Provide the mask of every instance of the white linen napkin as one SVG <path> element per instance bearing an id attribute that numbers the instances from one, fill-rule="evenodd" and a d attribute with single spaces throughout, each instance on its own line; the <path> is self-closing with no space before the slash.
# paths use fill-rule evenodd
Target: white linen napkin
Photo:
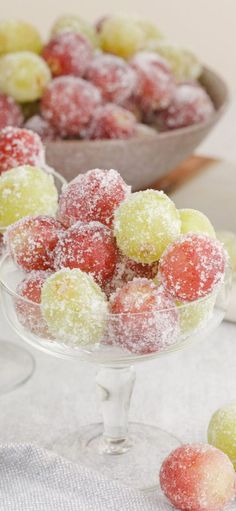
<path id="1" fill-rule="evenodd" d="M 158 491 L 148 495 L 125 487 L 113 481 L 108 480 L 82 466 L 67 461 L 53 453 L 29 444 L 11 444 L 0 446 L 0 511 L 7 511 L 169 511 L 174 509 L 166 503 L 164 498 Z"/>

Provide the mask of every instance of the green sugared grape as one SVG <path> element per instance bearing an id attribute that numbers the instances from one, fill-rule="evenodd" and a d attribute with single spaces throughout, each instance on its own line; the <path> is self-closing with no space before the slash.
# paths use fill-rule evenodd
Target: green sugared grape
<path id="1" fill-rule="evenodd" d="M 186 234 L 192 232 L 201 234 L 205 234 L 213 238 L 216 238 L 215 230 L 206 215 L 199 211 L 198 210 L 186 208 L 187 209 L 180 209 L 179 211 L 181 222 L 181 233 Z"/>
<path id="2" fill-rule="evenodd" d="M 194 53 L 189 50 L 185 48 L 180 47 L 173 43 L 169 42 L 165 40 L 149 40 L 145 46 L 145 50 L 153 51 L 157 53 L 162 57 L 166 59 L 169 64 L 174 75 L 178 81 L 191 80 L 197 80 L 200 76 L 202 72 L 202 66 L 200 62 Z"/>
<path id="3" fill-rule="evenodd" d="M 178 308 L 179 320 L 180 330 L 180 334 L 184 336 L 195 332 L 197 329 L 202 327 L 210 318 L 212 314 L 216 298 L 215 296 L 210 296 L 209 298 L 186 304 L 187 303 L 177 302 L 176 304 Z"/>
<path id="4" fill-rule="evenodd" d="M 218 239 L 223 243 L 225 248 L 228 253 L 234 274 L 236 274 L 236 234 L 230 231 L 218 231 L 216 234 Z"/>
<path id="5" fill-rule="evenodd" d="M 6 94 L 12 96 L 17 101 L 21 103 L 34 101 L 40 98 L 51 77 L 50 71 L 45 61 L 37 55 L 31 52 L 26 51 L 24 52 L 18 52 L 6 55 L 0 58 L 0 90 Z"/>
<path id="6" fill-rule="evenodd" d="M 107 300 L 103 292 L 90 275 L 78 269 L 64 269 L 55 273 L 45 281 L 42 290 L 41 300 L 43 315 L 47 323 L 50 330 L 58 340 L 62 341 L 67 344 L 78 347 L 93 344 L 100 341 L 103 335 L 106 325 L 106 318 L 108 310 Z"/>
<path id="7" fill-rule="evenodd" d="M 162 192 L 151 190 L 146 191 L 134 193 L 121 203 L 115 214 L 114 228 L 118 246 L 123 254 L 138 262 L 149 263 L 159 260 L 163 252 L 172 241 L 179 236 L 181 224 L 178 212 L 173 202 Z"/>
<path id="8" fill-rule="evenodd" d="M 128 58 L 135 54 L 140 49 L 144 46 L 145 40 L 145 30 L 140 26 L 135 18 L 116 15 L 109 17 L 103 22 L 100 34 L 100 47 L 106 52 L 115 54 L 124 58 Z"/>
<path id="9" fill-rule="evenodd" d="M 0 22 L 0 55 L 22 51 L 30 51 L 35 53 L 40 54 L 42 49 L 42 42 L 40 34 L 34 26 L 24 21 L 15 19 L 8 19 Z"/>
<path id="10" fill-rule="evenodd" d="M 236 403 L 231 403 L 221 408 L 214 413 L 209 424 L 208 431 L 208 442 L 222 451 L 230 458 L 236 471 Z"/>
<path id="11" fill-rule="evenodd" d="M 77 16 L 73 15 L 64 15 L 56 20 L 52 28 L 51 33 L 53 37 L 64 32 L 76 32 L 81 34 L 85 36 L 95 48 L 98 46 L 98 40 L 96 32 L 94 27 L 89 23 L 83 19 Z"/>
<path id="12" fill-rule="evenodd" d="M 145 40 L 146 41 L 159 41 L 163 39 L 163 35 L 157 26 L 148 20 L 137 19 L 136 23 L 142 30 L 144 34 Z"/>
<path id="13" fill-rule="evenodd" d="M 16 221 L 28 215 L 38 215 L 42 214 L 51 215 L 55 215 L 57 208 L 57 202 L 58 196 L 53 177 L 37 167 L 32 166 L 21 166 L 5 172 L 0 177 L 0 230 L 10 225 Z"/>

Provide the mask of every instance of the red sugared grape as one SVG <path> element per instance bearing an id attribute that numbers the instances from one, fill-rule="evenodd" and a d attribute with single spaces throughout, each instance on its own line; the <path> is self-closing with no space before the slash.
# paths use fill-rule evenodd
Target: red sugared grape
<path id="1" fill-rule="evenodd" d="M 165 130 L 178 129 L 208 120 L 214 112 L 214 106 L 211 99 L 205 90 L 198 84 L 193 82 L 194 83 L 185 83 L 179 84 L 176 88 L 168 108 L 158 113 L 156 118 L 158 129 Z"/>
<path id="2" fill-rule="evenodd" d="M 41 293 L 42 287 L 46 279 L 50 276 L 50 272 L 42 271 L 32 271 L 19 283 L 16 289 L 17 294 L 22 298 L 15 299 L 15 306 L 18 319 L 21 324 L 29 331 L 41 337 L 50 337 L 46 323 L 42 315 L 39 305 L 41 301 Z"/>
<path id="3" fill-rule="evenodd" d="M 65 32 L 60 34 L 59 34 L 49 41 L 43 50 L 42 55 L 50 68 L 53 76 L 67 75 L 71 75 L 80 77 L 84 76 L 86 70 L 92 58 L 93 53 L 91 44 L 83 35 L 73 32 Z"/>
<path id="4" fill-rule="evenodd" d="M 27 120 L 24 125 L 24 128 L 28 129 L 38 134 L 40 137 L 42 141 L 52 141 L 58 139 L 57 134 L 54 128 L 50 125 L 48 121 L 44 119 L 39 115 L 34 115 Z"/>
<path id="5" fill-rule="evenodd" d="M 136 85 L 136 73 L 123 59 L 111 54 L 101 54 L 96 55 L 88 67 L 86 74 L 87 79 L 97 86 L 101 92 L 103 99 L 109 102 L 121 103 L 133 93 Z"/>
<path id="6" fill-rule="evenodd" d="M 14 99 L 9 96 L 7 96 L 4 94 L 0 93 L 0 130 L 1 130 L 7 126 L 14 126 L 18 127 L 22 125 L 23 123 L 23 117 L 22 112 L 19 106 L 14 100 Z"/>
<path id="7" fill-rule="evenodd" d="M 134 115 L 129 111 L 115 104 L 107 103 L 106 105 L 98 107 L 95 111 L 92 121 L 87 133 L 87 138 L 92 139 L 126 139 L 130 138 L 135 135 L 136 125 L 136 119 Z"/>
<path id="8" fill-rule="evenodd" d="M 108 342 L 121 347 L 136 354 L 147 354 L 164 349 L 171 344 L 175 342 L 178 334 L 178 313 L 174 301 L 168 297 L 162 288 L 155 285 L 153 281 L 143 278 L 136 278 L 116 291 L 110 298 L 110 311 L 113 315 L 110 320 L 110 324 Z"/>
<path id="9" fill-rule="evenodd" d="M 131 63 L 132 67 L 136 70 L 137 76 L 137 81 L 135 94 L 136 98 L 144 112 L 166 108 L 169 105 L 175 90 L 175 81 L 167 62 L 156 54 L 149 52 L 139 52 L 132 58 Z"/>
<path id="10" fill-rule="evenodd" d="M 64 228 L 59 222 L 52 217 L 40 215 L 42 216 L 29 217 L 25 217 L 17 222 L 10 226 L 6 232 L 5 237 L 8 249 L 15 263 L 26 271 L 39 270 L 44 270 L 53 269 L 53 250 L 58 242 Z"/>
<path id="11" fill-rule="evenodd" d="M 117 247 L 111 230 L 104 225 L 98 222 L 83 223 L 79 221 L 67 230 L 58 243 L 55 249 L 54 256 L 54 265 L 56 270 L 67 268 L 73 269 L 78 268 L 83 271 L 91 274 L 100 286 L 104 286 L 112 277 L 116 266 L 117 258 Z"/>
<path id="12" fill-rule="evenodd" d="M 117 171 L 113 170 L 94 169 L 76 177 L 64 190 L 61 195 L 59 202 L 58 219 L 62 223 L 67 227 L 72 225 L 79 220 L 83 222 L 98 221 L 110 227 L 112 226 L 114 212 L 122 201 L 128 196 L 131 190 L 129 186 L 124 181 Z"/>
<path id="13" fill-rule="evenodd" d="M 161 282 L 166 290 L 174 299 L 182 301 L 193 301 L 206 296 L 211 293 L 218 284 L 221 283 L 225 270 L 227 257 L 222 244 L 217 240 L 204 235 L 191 233 L 184 236 L 182 236 L 169 246 L 160 259 L 158 275 Z"/>
<path id="14" fill-rule="evenodd" d="M 44 150 L 41 140 L 37 134 L 29 130 L 8 126 L 0 132 L 0 174 L 3 172 L 22 165 L 43 166 L 45 165 Z"/>
<path id="15" fill-rule="evenodd" d="M 112 280 L 108 284 L 106 288 L 106 292 L 108 296 L 118 288 L 122 287 L 126 283 L 133 280 L 135 278 L 139 278 L 154 279 L 157 274 L 158 270 L 158 261 L 151 264 L 139 263 L 126 257 L 119 253 L 117 264 Z"/>
<path id="16" fill-rule="evenodd" d="M 80 78 L 71 76 L 64 76 L 53 79 L 45 90 L 41 102 L 41 111 L 43 116 L 55 129 L 62 137 L 73 137 L 80 136 L 91 121 L 94 110 L 101 102 L 101 98 L 99 90 L 94 86 L 88 82 Z"/>
<path id="17" fill-rule="evenodd" d="M 228 457 L 221 451 L 207 444 L 197 444 L 189 445 L 187 444 L 175 449 L 163 462 L 160 472 L 160 480 L 161 488 L 172 505 L 177 509 L 183 511 L 221 511 L 233 500 L 236 490 L 234 468 Z"/>

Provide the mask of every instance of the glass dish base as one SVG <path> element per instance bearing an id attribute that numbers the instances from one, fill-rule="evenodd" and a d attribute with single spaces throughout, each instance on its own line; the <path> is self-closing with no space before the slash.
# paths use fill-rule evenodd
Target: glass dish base
<path id="1" fill-rule="evenodd" d="M 116 445 L 115 441 L 110 442 L 103 437 L 103 423 L 97 423 L 82 428 L 77 432 L 55 442 L 50 448 L 70 460 L 85 465 L 89 468 L 98 472 L 103 476 L 109 479 L 115 480 L 127 486 L 144 491 L 153 491 L 159 488 L 159 471 L 162 463 L 166 456 L 182 443 L 176 437 L 154 426 L 138 423 L 129 423 L 129 436 L 123 442 L 119 440 Z"/>
<path id="2" fill-rule="evenodd" d="M 12 343 L 8 341 L 2 341 L 1 339 L 0 344 L 0 395 L 4 394 L 13 390 L 20 386 L 29 380 L 33 373 L 35 368 L 35 363 L 33 358 L 29 352 L 23 348 Z"/>

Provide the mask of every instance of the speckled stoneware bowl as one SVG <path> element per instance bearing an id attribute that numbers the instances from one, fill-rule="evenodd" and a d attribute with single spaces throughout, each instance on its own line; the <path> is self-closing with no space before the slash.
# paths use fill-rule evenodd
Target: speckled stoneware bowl
<path id="1" fill-rule="evenodd" d="M 158 134 L 151 134 L 140 135 L 126 141 L 120 140 L 85 141 L 73 140 L 69 141 L 65 140 L 48 142 L 46 146 L 47 163 L 65 176 L 68 182 L 80 173 L 96 167 L 107 169 L 113 168 L 119 171 L 127 183 L 131 184 L 134 190 L 142 189 L 148 187 L 160 177 L 166 174 L 189 156 L 204 139 L 219 120 L 227 105 L 229 96 L 227 86 L 221 77 L 211 70 L 205 68 L 200 81 L 206 89 L 213 101 L 216 109 L 211 118 L 206 122 L 189 127 Z"/>

